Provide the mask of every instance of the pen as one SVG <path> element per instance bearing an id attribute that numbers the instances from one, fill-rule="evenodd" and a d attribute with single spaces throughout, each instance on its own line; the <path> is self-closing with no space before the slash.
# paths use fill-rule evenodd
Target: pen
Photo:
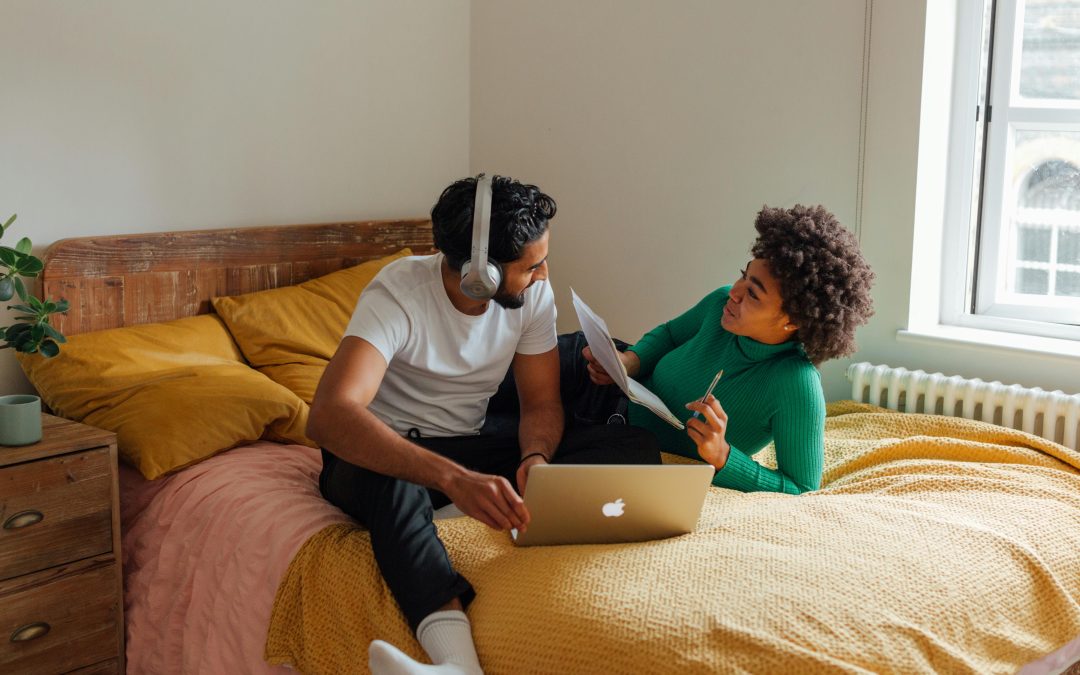
<path id="1" fill-rule="evenodd" d="M 723 373 L 723 368 L 715 375 L 706 392 L 699 401 L 700 403 L 704 403 L 712 393 Z M 696 411 L 692 414 L 691 418 L 696 419 L 700 417 L 700 413 Z"/>

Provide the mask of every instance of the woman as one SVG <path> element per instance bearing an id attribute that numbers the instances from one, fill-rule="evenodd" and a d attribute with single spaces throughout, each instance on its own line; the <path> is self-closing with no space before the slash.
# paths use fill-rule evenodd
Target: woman
<path id="1" fill-rule="evenodd" d="M 744 491 L 771 491 L 795 494 L 819 488 L 823 465 L 824 397 L 816 364 L 854 352 L 854 331 L 873 314 L 869 291 L 874 275 L 861 254 L 857 241 L 825 208 L 797 206 L 787 209 L 763 207 L 755 221 L 758 237 L 751 250 L 753 257 L 734 284 L 716 289 L 687 312 L 653 329 L 620 357 L 628 373 L 660 397 L 687 426 L 685 432 L 674 428 L 640 405 L 629 405 L 629 423 L 652 430 L 664 450 L 706 461 L 717 470 L 712 484 Z M 582 351 L 591 381 L 599 386 L 613 383 L 587 347 Z M 750 457 L 774 440 L 778 470 L 763 468 Z M 710 398 L 699 401 L 719 369 L 724 371 Z"/>

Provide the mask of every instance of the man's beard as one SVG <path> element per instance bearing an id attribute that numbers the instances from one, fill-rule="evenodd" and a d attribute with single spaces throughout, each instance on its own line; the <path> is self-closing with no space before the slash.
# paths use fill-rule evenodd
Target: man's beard
<path id="1" fill-rule="evenodd" d="M 525 292 L 523 291 L 516 296 L 508 294 L 502 284 L 500 287 L 492 298 L 498 305 L 506 309 L 514 310 L 522 308 L 525 302 Z"/>

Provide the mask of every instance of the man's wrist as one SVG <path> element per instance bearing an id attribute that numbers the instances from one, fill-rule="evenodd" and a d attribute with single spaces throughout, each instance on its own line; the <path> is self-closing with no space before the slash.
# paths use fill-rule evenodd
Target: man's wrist
<path id="1" fill-rule="evenodd" d="M 449 494 L 449 490 L 452 483 L 461 475 L 468 470 L 452 461 L 447 460 L 448 465 L 445 470 L 439 472 L 435 483 L 432 487 L 445 494 Z"/>
<path id="2" fill-rule="evenodd" d="M 532 452 L 522 456 L 519 462 L 519 466 L 524 463 L 528 460 L 533 457 L 539 457 L 543 459 L 546 463 L 550 463 L 551 459 L 545 453 L 541 452 Z"/>

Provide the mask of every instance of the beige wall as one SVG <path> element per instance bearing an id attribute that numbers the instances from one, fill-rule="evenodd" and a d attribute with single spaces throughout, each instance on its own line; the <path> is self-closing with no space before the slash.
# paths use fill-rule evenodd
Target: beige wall
<path id="1" fill-rule="evenodd" d="M 17 224 L 3 242 L 11 245 L 18 236 L 31 236 L 38 252 L 55 239 L 88 235 L 424 215 L 445 183 L 468 172 L 469 0 L 412 1 L 388 0 L 296 2 L 280 0 L 198 0 L 179 2 L 36 0 L 4 3 L 0 29 L 0 218 L 18 212 Z M 30 390 L 9 350 L 0 353 L 0 393 Z"/>
<path id="2" fill-rule="evenodd" d="M 557 199 L 560 210 L 553 224 L 551 263 L 563 331 L 578 327 L 569 300 L 570 285 L 606 319 L 614 335 L 633 341 L 645 331 L 695 303 L 710 289 L 734 281 L 754 238 L 753 218 L 763 204 L 823 203 L 854 230 L 858 179 L 865 6 L 864 0 L 681 2 L 472 0 L 472 66 L 471 169 L 504 173 L 539 184 Z"/>
<path id="3" fill-rule="evenodd" d="M 538 183 L 559 200 L 551 258 L 564 331 L 577 327 L 568 299 L 571 284 L 627 340 L 636 337 L 734 276 L 747 257 L 754 213 L 763 203 L 822 202 L 853 226 L 857 213 L 865 0 L 772 0 L 647 2 L 640 0 L 306 3 L 245 1 L 152 3 L 122 0 L 75 3 L 45 0 L 6 4 L 0 28 L 0 211 L 21 214 L 14 235 L 31 235 L 38 247 L 67 236 L 423 214 L 446 181 L 468 171 L 501 172 Z M 1080 365 L 1073 359 L 1038 356 L 1009 350 L 897 341 L 897 330 L 906 327 L 913 275 L 930 264 L 913 226 L 938 216 L 916 197 L 916 171 L 941 171 L 918 149 L 940 145 L 940 126 L 921 121 L 924 34 L 947 21 L 948 10 L 921 0 L 873 0 L 860 239 L 880 278 L 875 291 L 878 314 L 858 335 L 862 350 L 854 358 L 1071 391 L 1080 390 Z M 28 388 L 9 353 L 0 352 L 0 393 Z M 823 367 L 827 397 L 845 398 L 844 360 Z"/>
<path id="4" fill-rule="evenodd" d="M 693 303 L 708 290 L 732 280 L 753 238 L 752 216 L 763 203 L 823 202 L 849 227 L 857 224 L 863 249 L 877 273 L 875 318 L 858 333 L 860 352 L 821 368 L 829 400 L 851 395 L 843 372 L 852 360 L 863 360 L 1073 392 L 1080 391 L 1080 364 L 1077 360 L 996 348 L 898 338 L 897 331 L 907 327 L 912 281 L 935 270 L 933 231 L 941 225 L 940 205 L 924 195 L 917 204 L 916 179 L 919 170 L 932 182 L 943 176 L 946 119 L 920 118 L 923 96 L 947 97 L 948 75 L 936 72 L 949 64 L 928 63 L 924 90 L 923 41 L 948 40 L 956 0 L 857 0 L 681 2 L 472 0 L 471 169 L 504 172 L 539 183 L 556 197 L 561 208 L 553 229 L 551 260 L 563 331 L 577 328 L 567 289 L 572 285 L 608 322 L 614 334 L 630 340 Z M 862 213 L 857 223 L 864 21 L 871 18 L 863 162 Z"/>

